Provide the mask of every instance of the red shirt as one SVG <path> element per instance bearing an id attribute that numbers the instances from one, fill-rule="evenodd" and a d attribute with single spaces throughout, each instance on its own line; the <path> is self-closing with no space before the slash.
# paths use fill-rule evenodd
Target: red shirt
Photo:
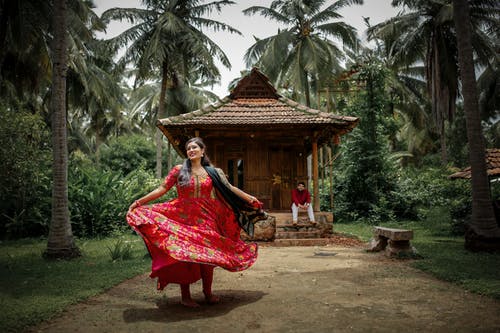
<path id="1" fill-rule="evenodd" d="M 292 203 L 294 203 L 298 206 L 300 204 L 310 203 L 311 201 L 311 197 L 309 191 L 306 189 L 300 191 L 297 189 L 293 189 L 292 192 Z"/>

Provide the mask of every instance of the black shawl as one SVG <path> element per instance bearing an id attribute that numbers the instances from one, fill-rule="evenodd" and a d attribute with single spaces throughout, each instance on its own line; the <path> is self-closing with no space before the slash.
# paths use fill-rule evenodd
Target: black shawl
<path id="1" fill-rule="evenodd" d="M 211 178 L 214 186 L 223 199 L 230 205 L 234 212 L 239 225 L 250 237 L 253 237 L 254 231 L 254 225 L 257 221 L 267 219 L 267 213 L 260 207 L 256 207 L 242 199 L 231 190 L 228 186 L 227 178 L 222 179 L 222 178 L 214 167 L 204 166 L 205 169 Z"/>

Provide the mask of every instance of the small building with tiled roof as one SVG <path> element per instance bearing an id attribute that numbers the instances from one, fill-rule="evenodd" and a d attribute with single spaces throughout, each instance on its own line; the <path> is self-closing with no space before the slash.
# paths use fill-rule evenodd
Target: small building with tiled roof
<path id="1" fill-rule="evenodd" d="M 224 170 L 233 184 L 256 196 L 263 201 L 267 209 L 289 211 L 291 203 L 291 191 L 298 181 L 313 182 L 315 210 L 319 210 L 318 175 L 318 147 L 331 142 L 338 143 L 340 136 L 349 132 L 358 124 L 358 118 L 332 114 L 309 108 L 294 101 L 279 95 L 266 76 L 254 68 L 247 76 L 241 79 L 230 95 L 219 101 L 195 111 L 159 120 L 157 125 L 165 135 L 178 153 L 185 157 L 184 143 L 193 136 L 202 137 L 207 147 L 207 153 L 214 164 Z M 307 158 L 311 155 L 312 163 L 311 169 L 308 173 Z M 312 180 L 307 176 L 312 173 Z"/>

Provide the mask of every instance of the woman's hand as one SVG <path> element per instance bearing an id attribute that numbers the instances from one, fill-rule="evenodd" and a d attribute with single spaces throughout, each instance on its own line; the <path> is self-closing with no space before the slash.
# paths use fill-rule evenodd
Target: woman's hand
<path id="1" fill-rule="evenodd" d="M 157 188 L 141 198 L 134 201 L 129 207 L 129 212 L 143 205 L 149 204 L 152 200 L 155 200 L 159 198 L 167 192 L 167 188 L 162 184 Z"/>
<path id="2" fill-rule="evenodd" d="M 128 212 L 130 212 L 137 208 L 138 207 L 142 206 L 140 205 L 142 204 L 138 201 L 140 200 L 137 200 L 133 202 L 129 207 Z"/>
<path id="3" fill-rule="evenodd" d="M 230 184 L 229 184 L 231 191 L 237 195 L 243 200 L 250 204 L 256 202 L 258 202 L 258 199 L 255 197 Z"/>

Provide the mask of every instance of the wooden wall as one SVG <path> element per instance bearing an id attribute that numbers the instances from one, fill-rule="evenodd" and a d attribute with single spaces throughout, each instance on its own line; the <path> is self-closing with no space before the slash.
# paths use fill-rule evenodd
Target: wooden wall
<path id="1" fill-rule="evenodd" d="M 233 172 L 233 185 L 237 185 L 245 191 L 254 195 L 263 201 L 266 209 L 289 211 L 291 203 L 291 191 L 299 180 L 307 183 L 307 158 L 305 149 L 302 142 L 297 142 L 297 139 L 285 139 L 279 136 L 272 138 L 263 138 L 263 135 L 255 135 L 255 138 L 248 137 L 233 137 L 229 138 L 215 137 L 204 138 L 209 156 L 215 166 L 222 168 L 229 177 L 229 165 L 239 160 L 243 160 L 243 184 L 238 184 L 237 174 Z"/>

